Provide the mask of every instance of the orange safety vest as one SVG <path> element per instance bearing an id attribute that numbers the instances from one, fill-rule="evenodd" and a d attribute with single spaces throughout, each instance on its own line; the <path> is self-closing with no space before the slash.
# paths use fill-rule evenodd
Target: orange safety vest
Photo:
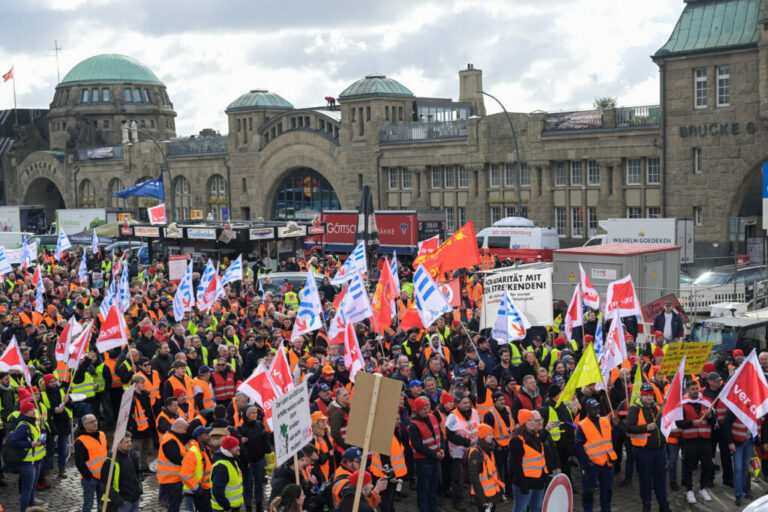
<path id="1" fill-rule="evenodd" d="M 544 474 L 548 473 L 546 466 L 543 443 L 542 446 L 542 451 L 539 451 L 524 442 L 525 440 L 521 435 L 520 438 L 523 444 L 524 452 L 522 462 L 523 475 L 528 478 L 540 478 Z"/>
<path id="2" fill-rule="evenodd" d="M 139 373 L 145 377 L 145 390 L 150 394 L 151 404 L 154 405 L 157 401 L 161 399 L 160 389 L 161 381 L 158 373 L 156 370 L 152 370 L 151 376 L 149 376 L 143 372 Z"/>
<path id="3" fill-rule="evenodd" d="M 194 488 L 198 483 L 202 489 L 210 489 L 211 486 L 210 479 L 212 468 L 211 461 L 208 454 L 208 451 L 201 446 L 198 441 L 192 440 L 189 448 L 196 447 L 195 450 L 188 450 L 183 458 L 180 473 L 181 480 L 188 489 Z M 200 454 L 202 467 L 200 480 L 197 480 L 196 475 L 197 465 L 198 463 L 195 451 Z"/>
<path id="4" fill-rule="evenodd" d="M 179 378 L 173 375 L 167 380 L 171 383 L 174 394 L 177 389 L 182 389 L 185 393 L 188 399 L 192 399 L 194 395 L 193 396 L 191 381 L 187 375 L 183 375 L 183 382 L 180 381 Z"/>
<path id="5" fill-rule="evenodd" d="M 627 435 L 630 439 L 633 446 L 643 447 L 647 444 L 647 440 L 650 435 L 650 432 L 644 432 L 646 433 L 636 434 L 627 433 Z M 637 426 L 641 426 L 646 425 L 646 421 L 644 415 L 642 411 L 643 407 L 639 407 L 638 416 Z M 660 407 L 658 405 L 654 407 L 657 414 L 658 414 Z"/>
<path id="6" fill-rule="evenodd" d="M 171 431 L 164 434 L 160 442 L 160 447 L 158 452 L 156 473 L 159 484 L 169 484 L 176 483 L 181 481 L 181 465 L 175 464 L 168 460 L 163 451 L 164 444 L 173 442 L 177 444 L 181 454 L 182 458 L 186 455 L 187 451 L 186 447 L 178 439 Z"/>
<path id="7" fill-rule="evenodd" d="M 241 426 L 244 422 L 244 421 L 240 416 L 240 414 L 238 408 L 236 404 L 236 400 L 233 396 L 232 400 L 233 410 L 233 418 L 234 426 L 237 427 Z"/>
<path id="8" fill-rule="evenodd" d="M 134 396 L 132 417 L 136 425 L 136 431 L 141 432 L 149 429 L 148 420 L 146 413 L 142 406 L 140 401 Z"/>
<path id="9" fill-rule="evenodd" d="M 468 288 L 468 297 L 476 307 L 480 306 L 482 304 L 483 290 L 481 283 L 478 282 Z"/>
<path id="10" fill-rule="evenodd" d="M 498 477 L 494 458 L 483 450 L 473 446 L 470 450 L 480 450 L 483 460 L 483 465 L 482 472 L 479 474 L 479 478 L 485 497 L 492 497 L 499 494 L 504 485 Z M 474 486 L 470 486 L 472 495 L 475 494 Z"/>
<path id="11" fill-rule="evenodd" d="M 596 465 L 600 466 L 604 466 L 610 461 L 614 461 L 617 457 L 612 446 L 611 427 L 609 418 L 601 417 L 599 419 L 600 430 L 595 426 L 591 419 L 585 418 L 578 424 L 586 438 L 584 449 L 591 462 Z"/>
<path id="12" fill-rule="evenodd" d="M 320 454 L 328 454 L 331 450 L 331 443 L 333 442 L 328 440 L 324 437 L 320 437 L 313 434 L 314 442 L 316 448 Z M 324 476 L 327 481 L 330 474 L 330 457 L 328 457 L 325 463 L 319 466 L 320 469 Z"/>
<path id="13" fill-rule="evenodd" d="M 441 346 L 441 350 L 442 354 L 446 361 L 446 364 L 450 364 L 451 360 L 450 353 L 446 346 Z M 429 344 L 424 350 L 424 355 L 425 361 L 429 361 L 429 359 L 434 349 Z"/>
<path id="14" fill-rule="evenodd" d="M 494 257 L 490 254 L 481 254 L 481 263 L 480 267 L 482 271 L 486 271 L 490 270 L 494 268 Z"/>
<path id="15" fill-rule="evenodd" d="M 194 404 L 189 398 L 186 403 L 187 409 L 185 412 L 179 403 L 179 417 L 185 419 L 189 422 L 193 421 L 193 420 L 197 413 L 196 412 Z"/>
<path id="16" fill-rule="evenodd" d="M 665 381 L 664 389 L 660 389 L 656 383 L 652 381 L 651 383 L 655 394 L 655 400 L 657 404 L 662 404 L 665 402 L 665 398 L 666 390 L 668 386 Z"/>
<path id="17" fill-rule="evenodd" d="M 215 407 L 216 403 L 213 397 L 213 392 L 212 394 L 210 383 L 198 377 L 192 380 L 193 392 L 195 388 L 199 387 L 202 391 L 203 395 L 203 401 L 202 405 L 203 409 Z"/>
<path id="18" fill-rule="evenodd" d="M 494 403 L 492 399 L 492 393 L 490 389 L 486 388 L 485 391 L 486 392 L 484 401 L 480 402 L 479 397 L 478 398 L 478 402 L 476 406 L 477 411 L 481 418 L 488 412 L 495 408 Z"/>
<path id="19" fill-rule="evenodd" d="M 120 377 L 116 373 L 116 366 L 117 360 L 110 357 L 108 353 L 104 353 L 104 362 L 109 368 L 111 372 L 111 388 L 122 388 L 122 383 Z"/>
<path id="20" fill-rule="evenodd" d="M 508 446 L 511 439 L 511 430 L 516 426 L 512 417 L 510 408 L 507 406 L 504 407 L 508 414 L 512 424 L 508 426 L 494 405 L 489 412 L 494 416 L 494 425 L 493 429 L 494 437 L 498 445 L 504 447 Z"/>
<path id="21" fill-rule="evenodd" d="M 156 422 L 156 428 L 158 433 L 161 433 L 159 429 L 159 425 L 160 421 L 162 418 L 166 419 L 168 423 L 172 425 L 176 418 L 173 418 L 166 414 L 165 410 L 161 410 L 161 412 L 157 415 Z"/>
<path id="22" fill-rule="evenodd" d="M 332 492 L 332 501 L 333 509 L 338 509 L 341 499 L 340 495 L 341 491 L 345 484 L 349 482 L 349 478 L 352 473 L 341 465 L 335 472 L 333 477 Z"/>
<path id="23" fill-rule="evenodd" d="M 85 434 L 78 436 L 77 441 L 81 442 L 88 452 L 88 457 L 86 465 L 91 473 L 97 480 L 100 479 L 102 467 L 107 456 L 107 440 L 104 432 L 99 432 L 99 439 L 97 440 L 90 436 Z M 79 478 L 83 479 L 82 474 Z"/>
<path id="24" fill-rule="evenodd" d="M 393 434 L 390 456 L 390 466 L 394 471 L 394 475 L 399 478 L 405 476 L 407 473 L 407 469 L 404 452 L 404 448 L 401 442 Z M 383 465 L 380 454 L 377 451 L 372 454 L 370 470 L 373 475 L 382 478 L 385 476 L 383 469 Z"/>
<path id="25" fill-rule="evenodd" d="M 57 360 L 56 365 L 56 375 L 58 380 L 62 383 L 68 383 L 70 380 L 70 373 L 69 369 L 67 365 L 64 361 Z"/>

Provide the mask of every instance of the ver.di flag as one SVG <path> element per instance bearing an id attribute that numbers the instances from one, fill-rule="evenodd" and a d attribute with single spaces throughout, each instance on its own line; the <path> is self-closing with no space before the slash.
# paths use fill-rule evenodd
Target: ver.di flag
<path id="1" fill-rule="evenodd" d="M 602 383 L 603 379 L 594 349 L 594 345 L 590 344 L 584 349 L 584 352 L 556 403 L 556 408 L 561 403 L 565 401 L 569 401 L 574 395 L 577 389 L 592 383 Z"/>
<path id="2" fill-rule="evenodd" d="M 721 390 L 719 396 L 722 403 L 727 406 L 738 419 L 749 429 L 753 436 L 757 435 L 759 427 L 758 421 L 768 412 L 768 383 L 762 370 L 755 349 L 749 355 L 742 363 Z"/>
<path id="3" fill-rule="evenodd" d="M 92 319 L 83 329 L 77 337 L 70 344 L 70 357 L 68 363 L 68 367 L 71 369 L 77 369 L 80 362 L 85 356 L 87 352 L 92 333 L 93 321 Z"/>
<path id="4" fill-rule="evenodd" d="M 344 263 L 338 270 L 331 281 L 334 284 L 341 284 L 348 281 L 353 278 L 356 273 L 364 274 L 367 270 L 367 264 L 365 246 L 363 242 L 361 242 L 356 247 Z"/>
<path id="5" fill-rule="evenodd" d="M 114 348 L 128 344 L 126 333 L 127 328 L 125 322 L 123 314 L 119 311 L 117 306 L 113 305 L 110 309 L 103 323 L 102 323 L 100 332 L 96 341 L 96 346 L 99 352 L 103 353 Z"/>
<path id="6" fill-rule="evenodd" d="M 272 428 L 272 411 L 271 404 L 277 396 L 277 394 L 272 383 L 268 377 L 268 373 L 262 359 L 249 378 L 243 381 L 237 389 L 238 392 L 244 393 L 253 401 L 261 406 L 264 411 L 266 421 L 270 429 Z"/>
<path id="7" fill-rule="evenodd" d="M 151 225 L 165 224 L 167 223 L 165 203 L 153 207 L 147 208 L 147 211 L 150 223 Z"/>
<path id="8" fill-rule="evenodd" d="M 606 314 L 610 315 L 614 310 L 618 309 L 621 317 L 636 316 L 642 318 L 642 311 L 641 306 L 632 282 L 631 275 L 627 275 L 626 277 L 609 283 L 607 291 L 606 306 Z"/>
<path id="9" fill-rule="evenodd" d="M 517 340 L 524 339 L 527 331 L 531 326 L 527 318 L 523 315 L 515 304 L 508 289 L 507 289 L 502 297 L 493 330 L 491 335 L 500 344 L 505 344 Z"/>
<path id="10" fill-rule="evenodd" d="M 323 318 L 323 312 L 314 271 L 308 270 L 304 286 L 298 294 L 299 305 L 293 329 L 291 335 L 292 342 L 304 334 L 319 329 L 324 325 Z"/>
<path id="11" fill-rule="evenodd" d="M 616 316 L 612 322 L 608 333 L 607 340 L 600 355 L 599 360 L 604 383 L 609 383 L 611 370 L 617 366 L 621 365 L 627 357 L 624 337 L 623 326 L 619 317 L 618 312 L 616 312 Z"/>
<path id="12" fill-rule="evenodd" d="M 55 360 L 67 363 L 69 359 L 69 350 L 72 339 L 76 338 L 80 333 L 82 329 L 81 324 L 77 323 L 74 316 L 71 316 L 58 338 L 55 348 Z"/>
<path id="13" fill-rule="evenodd" d="M 232 282 L 237 281 L 241 281 L 243 278 L 243 272 L 242 255 L 239 255 L 229 266 L 226 270 L 222 277 L 220 281 L 220 286 L 224 286 Z"/>
<path id="14" fill-rule="evenodd" d="M 600 309 L 599 294 L 592 284 L 579 261 L 580 278 L 580 282 L 582 290 L 582 296 L 583 304 L 591 308 L 598 310 Z"/>
<path id="15" fill-rule="evenodd" d="M 345 329 L 344 343 L 345 345 L 345 352 L 344 357 L 345 365 L 349 370 L 349 379 L 353 384 L 355 381 L 355 377 L 357 372 L 364 369 L 365 365 L 363 356 L 361 354 L 353 323 L 347 323 Z"/>
<path id="16" fill-rule="evenodd" d="M 666 394 L 664 408 L 662 412 L 661 427 L 660 429 L 665 438 L 668 437 L 673 428 L 675 428 L 675 422 L 684 418 L 683 407 L 682 409 L 683 400 L 685 369 L 685 362 L 686 358 L 684 355 Z"/>
<path id="17" fill-rule="evenodd" d="M 64 231 L 60 226 L 54 256 L 57 261 L 61 260 L 62 253 L 66 250 L 71 248 L 72 244 Z"/>
<path id="18" fill-rule="evenodd" d="M 572 341 L 572 334 L 574 327 L 583 326 L 583 314 L 582 299 L 580 291 L 580 285 L 577 284 L 570 304 L 566 313 L 564 325 L 565 332 L 568 339 Z"/>
<path id="19" fill-rule="evenodd" d="M 452 312 L 452 308 L 445 296 L 439 289 L 427 270 L 424 265 L 420 265 L 414 274 L 413 283 L 413 290 L 416 306 L 423 325 L 426 329 L 433 324 L 439 317 L 448 312 Z"/>
<path id="20" fill-rule="evenodd" d="M 13 369 L 19 369 L 23 374 L 28 386 L 32 386 L 30 373 L 24 361 L 17 341 L 15 336 L 12 336 L 12 338 L 6 349 L 0 357 L 0 370 L 7 372 Z"/>
<path id="21" fill-rule="evenodd" d="M 266 375 L 273 385 L 274 389 L 278 396 L 282 396 L 295 388 L 289 364 L 283 342 L 281 342 Z"/>
<path id="22" fill-rule="evenodd" d="M 193 292 L 192 275 L 192 262 L 191 260 L 180 282 L 173 299 L 173 312 L 176 322 L 181 321 L 186 311 L 190 311 L 195 300 Z"/>
<path id="23" fill-rule="evenodd" d="M 203 296 L 209 288 L 216 272 L 216 268 L 211 257 L 207 262 L 196 291 L 197 303 L 197 307 L 201 312 L 207 310 L 212 306 L 213 302 L 209 300 L 204 302 Z M 203 304 L 207 304 L 206 308 Z M 213 289 L 215 290 L 215 285 Z"/>

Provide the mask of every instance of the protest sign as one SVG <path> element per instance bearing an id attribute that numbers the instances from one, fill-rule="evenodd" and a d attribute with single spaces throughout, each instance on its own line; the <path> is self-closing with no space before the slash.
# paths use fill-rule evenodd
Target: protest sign
<path id="1" fill-rule="evenodd" d="M 483 303 L 481 321 L 481 329 L 493 326 L 503 294 L 508 289 L 517 307 L 534 326 L 547 326 L 553 324 L 552 291 L 552 267 L 538 267 L 536 268 L 512 268 L 485 274 L 483 282 Z"/>
<path id="2" fill-rule="evenodd" d="M 272 403 L 272 413 L 276 459 L 277 466 L 287 461 L 303 447 L 312 441 L 312 435 L 308 391 L 307 393 L 306 380 L 287 393 L 275 399 Z"/>
<path id="3" fill-rule="evenodd" d="M 168 269 L 169 275 L 168 277 L 171 282 L 178 284 L 178 283 L 184 275 L 187 267 L 187 255 L 170 255 L 168 259 Z"/>
<path id="4" fill-rule="evenodd" d="M 714 343 L 708 342 L 683 342 L 679 343 L 671 343 L 666 346 L 666 351 L 665 356 L 659 371 L 664 376 L 674 375 L 683 357 L 686 357 L 685 375 L 699 375 L 705 362 L 706 362 Z"/>
<path id="5" fill-rule="evenodd" d="M 115 455 L 119 444 L 125 436 L 128 424 L 129 415 L 133 401 L 135 385 L 132 385 L 123 392 L 121 399 L 116 425 L 111 453 L 111 460 L 108 472 L 107 485 L 109 487 L 114 474 Z M 102 512 L 106 512 L 109 501 L 103 501 Z"/>
<path id="6" fill-rule="evenodd" d="M 376 382 L 377 378 L 374 374 L 359 372 L 356 376 L 354 394 L 351 405 L 345 442 L 350 445 L 361 447 L 365 447 L 366 435 L 369 419 L 372 421 L 369 450 L 389 455 L 391 447 L 399 401 L 391 398 L 399 396 L 402 385 L 398 380 L 387 378 L 382 378 L 377 390 Z"/>

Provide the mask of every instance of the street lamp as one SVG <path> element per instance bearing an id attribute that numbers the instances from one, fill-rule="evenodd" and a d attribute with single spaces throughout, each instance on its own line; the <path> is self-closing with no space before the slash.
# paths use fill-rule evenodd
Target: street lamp
<path id="1" fill-rule="evenodd" d="M 476 90 L 475 92 L 488 96 L 497 102 L 502 109 L 508 121 L 511 131 L 514 143 L 516 158 L 517 180 L 517 215 L 522 217 L 521 181 L 522 174 L 521 169 L 520 155 L 518 145 L 515 129 L 510 115 L 499 99 L 492 95 L 482 90 Z"/>
<path id="2" fill-rule="evenodd" d="M 171 171 L 165 152 L 160 144 L 150 133 L 135 127 L 124 127 L 125 130 L 137 132 L 144 135 L 155 144 L 163 159 L 164 163 L 164 169 L 161 166 L 161 176 L 163 171 L 167 171 L 170 185 L 170 206 L 171 214 L 170 216 L 171 220 L 176 221 L 176 217 L 174 195 Z M 132 145 L 129 141 L 123 145 Z"/>

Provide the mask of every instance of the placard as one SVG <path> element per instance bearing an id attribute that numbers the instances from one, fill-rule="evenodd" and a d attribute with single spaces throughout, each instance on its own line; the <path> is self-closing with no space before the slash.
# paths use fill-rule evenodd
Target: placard
<path id="1" fill-rule="evenodd" d="M 181 239 L 183 236 L 183 229 L 175 225 L 170 225 L 164 229 L 164 234 L 166 238 L 177 239 Z"/>
<path id="2" fill-rule="evenodd" d="M 276 461 L 278 466 L 287 461 L 303 447 L 313 440 L 308 394 L 305 380 L 292 390 L 272 402 L 272 423 L 273 427 Z"/>
<path id="3" fill-rule="evenodd" d="M 552 267 L 529 268 L 513 268 L 485 274 L 483 285 L 483 300 L 481 322 L 481 328 L 493 327 L 501 299 L 505 289 L 509 290 L 516 305 L 526 317 L 532 326 L 548 326 L 553 324 L 552 293 Z"/>
<path id="4" fill-rule="evenodd" d="M 153 226 L 134 226 L 134 236 L 141 237 L 146 237 L 159 238 L 160 234 L 159 227 Z"/>
<path id="5" fill-rule="evenodd" d="M 127 429 L 129 416 L 134 396 L 135 383 L 123 392 L 121 399 L 113 441 L 113 448 L 112 452 L 113 456 L 119 443 L 125 435 Z"/>
<path id="6" fill-rule="evenodd" d="M 196 210 L 190 210 L 190 219 L 195 220 L 199 220 L 203 218 L 203 211 L 198 209 L 194 209 Z"/>
<path id="7" fill-rule="evenodd" d="M 266 227 L 264 228 L 253 228 L 249 229 L 249 240 L 267 240 L 275 238 L 275 231 L 273 227 Z"/>
<path id="8" fill-rule="evenodd" d="M 378 377 L 373 374 L 365 373 L 361 371 L 356 374 L 354 393 L 351 406 L 345 440 L 347 444 L 359 447 L 364 447 L 366 429 L 370 413 L 376 379 L 381 378 L 381 383 L 375 409 L 370 443 L 368 449 L 375 452 L 390 455 L 392 440 L 399 403 L 397 399 L 402 389 L 402 383 L 397 380 L 384 377 Z"/>
<path id="9" fill-rule="evenodd" d="M 187 259 L 186 255 L 169 255 L 168 260 L 168 264 L 169 280 L 174 283 L 178 283 L 181 279 L 186 271 L 187 265 Z"/>
<path id="10" fill-rule="evenodd" d="M 187 239 L 216 240 L 216 228 L 187 228 Z"/>
<path id="11" fill-rule="evenodd" d="M 679 343 L 670 343 L 666 345 L 666 349 L 665 356 L 659 371 L 663 375 L 670 376 L 675 374 L 684 355 L 686 358 L 685 375 L 699 375 L 714 345 L 714 342 L 681 342 Z"/>
<path id="12" fill-rule="evenodd" d="M 307 225 L 291 224 L 292 225 L 282 226 L 277 228 L 277 234 L 278 238 L 285 238 L 302 237 L 306 236 L 307 232 Z"/>
<path id="13" fill-rule="evenodd" d="M 92 287 L 96 289 L 100 289 L 104 288 L 104 276 L 103 272 L 99 271 L 94 271 L 91 273 Z"/>

